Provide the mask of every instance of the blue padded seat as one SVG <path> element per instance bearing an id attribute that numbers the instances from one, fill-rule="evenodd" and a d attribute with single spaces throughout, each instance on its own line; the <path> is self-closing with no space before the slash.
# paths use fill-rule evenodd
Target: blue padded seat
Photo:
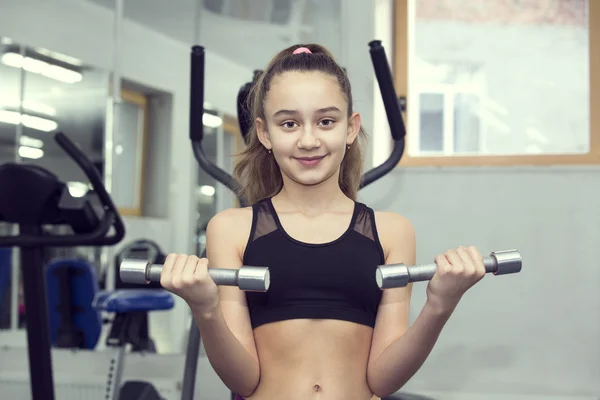
<path id="1" fill-rule="evenodd" d="M 84 260 L 63 258 L 65 259 L 54 259 L 47 265 L 45 270 L 50 337 L 52 345 L 58 347 L 75 347 L 87 349 L 94 349 L 101 334 L 102 322 L 100 313 L 92 307 L 92 302 L 99 289 L 97 278 L 93 265 Z"/>
<path id="2" fill-rule="evenodd" d="M 127 313 L 149 311 L 168 310 L 174 308 L 174 299 L 172 294 L 166 290 L 148 289 L 121 289 L 114 291 L 103 291 L 98 293 L 95 298 L 92 306 L 97 310 L 118 313 Z"/>

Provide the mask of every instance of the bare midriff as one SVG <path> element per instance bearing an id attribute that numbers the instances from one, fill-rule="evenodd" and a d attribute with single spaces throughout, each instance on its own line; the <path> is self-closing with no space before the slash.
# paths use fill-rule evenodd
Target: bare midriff
<path id="1" fill-rule="evenodd" d="M 253 394 L 246 400 L 305 400 L 309 399 L 322 400 L 368 400 L 375 399 L 367 383 L 367 366 L 373 329 L 369 327 L 349 322 L 334 320 L 288 320 L 260 326 L 253 331 L 260 361 L 261 377 L 259 385 Z"/>

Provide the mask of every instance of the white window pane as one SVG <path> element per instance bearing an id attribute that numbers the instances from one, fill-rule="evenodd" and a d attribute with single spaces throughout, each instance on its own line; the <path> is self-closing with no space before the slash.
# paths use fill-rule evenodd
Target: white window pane
<path id="1" fill-rule="evenodd" d="M 419 149 L 423 152 L 442 152 L 444 148 L 443 128 L 444 122 L 444 95 L 433 93 L 421 93 L 419 100 L 419 118 L 420 132 Z"/>
<path id="2" fill-rule="evenodd" d="M 481 144 L 481 133 L 482 122 L 480 116 L 481 96 L 467 93 L 459 93 L 454 96 L 454 101 L 453 152 L 457 153 L 478 154 Z"/>
<path id="3" fill-rule="evenodd" d="M 410 0 L 409 5 L 409 101 L 407 106 L 410 134 L 419 137 L 409 149 L 413 156 L 426 155 L 439 147 L 432 149 L 431 137 L 445 138 L 444 155 L 580 154 L 589 152 L 589 39 L 588 18 L 589 0 L 555 0 L 550 2 L 506 0 L 489 0 L 477 2 L 458 0 Z M 443 112 L 434 113 L 422 110 L 422 93 L 438 93 L 445 97 Z M 431 130 L 440 125 L 440 114 L 444 115 L 443 131 L 436 135 Z"/>

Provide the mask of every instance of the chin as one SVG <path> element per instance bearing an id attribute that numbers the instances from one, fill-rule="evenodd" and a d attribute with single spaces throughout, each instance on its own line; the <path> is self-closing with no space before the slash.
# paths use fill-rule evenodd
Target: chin
<path id="1" fill-rule="evenodd" d="M 316 186 L 321 184 L 334 178 L 335 171 L 329 171 L 326 173 L 315 171 L 306 171 L 302 173 L 291 173 L 287 175 L 291 180 L 299 184 L 307 186 Z"/>

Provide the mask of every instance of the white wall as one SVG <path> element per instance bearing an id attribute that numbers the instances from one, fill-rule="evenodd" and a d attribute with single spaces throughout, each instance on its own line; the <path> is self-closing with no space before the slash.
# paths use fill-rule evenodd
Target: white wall
<path id="1" fill-rule="evenodd" d="M 192 239 L 193 229 L 193 190 L 197 167 L 189 143 L 188 135 L 189 115 L 189 46 L 166 37 L 138 24 L 126 22 L 123 30 L 121 59 L 120 61 L 122 78 L 171 94 L 173 101 L 170 129 L 165 135 L 171 135 L 170 165 L 166 165 L 170 174 L 170 186 L 162 188 L 163 194 L 169 198 L 169 217 L 164 223 L 171 235 L 160 237 L 158 243 L 168 252 L 193 253 Z M 72 56 L 98 68 L 111 69 L 113 64 L 113 14 L 110 10 L 87 2 L 70 0 L 36 1 L 0 0 L 0 35 L 7 36 L 19 43 L 46 48 Z M 252 75 L 252 69 L 243 68 L 206 49 L 206 73 L 205 100 L 223 112 L 236 114 L 235 99 L 239 89 Z M 179 351 L 182 346 L 181 340 L 186 329 L 185 320 L 187 309 L 182 301 L 178 301 L 175 311 L 168 314 L 169 322 L 162 325 L 170 327 L 172 341 L 165 345 L 165 351 Z M 134 238 L 148 235 L 154 222 L 143 223 L 143 219 L 134 224 L 128 224 L 126 242 Z"/>
<path id="2" fill-rule="evenodd" d="M 514 399 L 513 395 L 560 396 L 565 399 L 600 395 L 600 293 L 598 287 L 600 272 L 596 251 L 600 238 L 598 205 L 600 198 L 600 168 L 588 167 L 456 168 L 408 168 L 396 171 L 362 191 L 360 198 L 375 209 L 399 212 L 411 219 L 417 232 L 417 263 L 431 263 L 435 255 L 460 245 L 476 245 L 485 256 L 492 251 L 515 248 L 523 255 L 523 271 L 517 275 L 487 276 L 465 295 L 425 364 L 405 389 L 414 393 L 443 392 L 449 394 L 437 398 L 460 398 L 469 393 L 480 393 L 483 399 L 486 393 L 499 393 L 501 399 Z M 425 283 L 415 285 L 411 312 L 414 321 L 425 302 Z"/>

